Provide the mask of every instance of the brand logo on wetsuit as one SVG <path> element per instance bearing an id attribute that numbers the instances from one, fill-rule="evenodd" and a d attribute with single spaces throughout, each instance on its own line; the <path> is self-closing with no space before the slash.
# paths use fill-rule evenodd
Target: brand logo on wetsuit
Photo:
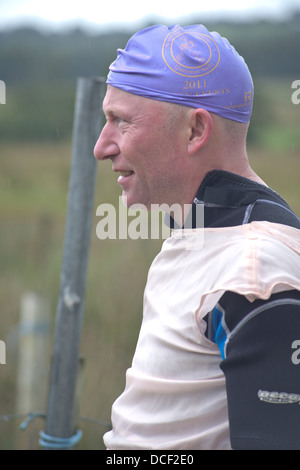
<path id="1" fill-rule="evenodd" d="M 258 396 L 260 400 L 268 403 L 275 404 L 292 404 L 296 403 L 300 404 L 300 394 L 293 393 L 279 392 L 271 392 L 259 390 L 258 392 Z"/>

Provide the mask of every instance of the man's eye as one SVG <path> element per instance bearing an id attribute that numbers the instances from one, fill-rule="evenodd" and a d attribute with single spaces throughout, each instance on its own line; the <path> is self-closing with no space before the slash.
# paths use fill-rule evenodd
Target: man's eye
<path id="1" fill-rule="evenodd" d="M 121 128 L 125 127 L 128 123 L 127 121 L 121 118 L 116 118 L 116 122 L 119 128 Z"/>
<path id="2" fill-rule="evenodd" d="M 126 121 L 124 119 L 119 117 L 112 114 L 108 114 L 107 116 L 106 114 L 106 121 L 109 122 L 118 124 Z"/>

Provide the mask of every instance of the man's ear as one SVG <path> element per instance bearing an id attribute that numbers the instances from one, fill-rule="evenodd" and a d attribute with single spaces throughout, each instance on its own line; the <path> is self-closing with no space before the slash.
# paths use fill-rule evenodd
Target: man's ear
<path id="1" fill-rule="evenodd" d="M 213 121 L 212 117 L 208 111 L 202 108 L 198 108 L 193 110 L 190 116 L 189 141 L 188 146 L 188 150 L 191 155 L 195 153 L 200 149 L 205 146 L 208 141 L 213 128 Z"/>

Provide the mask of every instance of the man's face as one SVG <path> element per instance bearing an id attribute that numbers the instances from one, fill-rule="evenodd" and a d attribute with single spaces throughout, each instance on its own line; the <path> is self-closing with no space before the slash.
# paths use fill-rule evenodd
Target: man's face
<path id="1" fill-rule="evenodd" d="M 94 152 L 95 156 L 98 160 L 111 159 L 113 171 L 120 174 L 118 181 L 123 191 L 123 198 L 129 208 L 132 204 L 144 204 L 149 211 L 151 204 L 172 204 L 180 201 L 181 187 L 186 186 L 186 158 L 184 145 L 185 135 L 184 126 L 176 125 L 172 120 L 172 105 L 138 96 L 113 87 L 109 86 L 103 103 L 103 108 L 107 121 L 96 144 Z"/>

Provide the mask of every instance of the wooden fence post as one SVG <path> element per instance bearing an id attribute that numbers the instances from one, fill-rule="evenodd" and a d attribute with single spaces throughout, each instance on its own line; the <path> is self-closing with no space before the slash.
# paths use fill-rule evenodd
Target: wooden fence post
<path id="1" fill-rule="evenodd" d="M 77 83 L 77 87 L 73 131 L 72 157 L 65 238 L 60 290 L 57 309 L 55 339 L 45 432 L 41 432 L 40 444 L 46 449 L 71 448 L 75 442 L 72 438 L 77 431 L 74 421 L 75 393 L 79 361 L 79 351 L 84 302 L 88 254 L 90 241 L 96 169 L 96 162 L 93 153 L 93 149 L 101 129 L 101 107 L 104 94 L 105 82 L 103 78 L 80 78 Z"/>

